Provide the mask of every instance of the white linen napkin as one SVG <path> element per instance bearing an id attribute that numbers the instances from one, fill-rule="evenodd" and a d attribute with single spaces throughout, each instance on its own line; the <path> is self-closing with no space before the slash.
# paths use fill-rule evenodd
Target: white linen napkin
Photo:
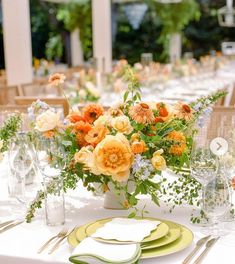
<path id="1" fill-rule="evenodd" d="M 81 242 L 74 250 L 69 260 L 73 263 L 90 263 L 88 264 L 96 263 L 94 264 L 103 263 L 109 263 L 128 264 L 135 263 L 139 258 L 141 254 L 141 249 L 139 244 L 109 244 L 100 242 L 88 237 Z"/>
<path id="2" fill-rule="evenodd" d="M 111 222 L 106 223 L 102 228 L 97 229 L 95 233 L 91 235 L 91 237 L 98 238 L 106 239 L 107 240 L 114 240 L 126 242 L 128 241 L 135 242 L 140 242 L 146 237 L 150 235 L 151 231 L 156 230 L 157 226 L 162 222 L 143 219 L 145 220 L 139 219 L 141 220 L 126 218 L 115 218 L 110 221 Z"/>

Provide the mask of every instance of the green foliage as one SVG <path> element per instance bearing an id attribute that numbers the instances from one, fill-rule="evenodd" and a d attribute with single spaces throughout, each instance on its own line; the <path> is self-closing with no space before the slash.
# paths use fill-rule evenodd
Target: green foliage
<path id="1" fill-rule="evenodd" d="M 198 3 L 194 0 L 182 0 L 182 2 L 178 3 L 170 4 L 166 4 L 158 3 L 154 1 L 151 3 L 154 5 L 156 13 L 160 17 L 162 25 L 162 29 L 160 37 L 158 40 L 158 42 L 163 44 L 164 48 L 163 56 L 166 56 L 168 54 L 169 46 L 169 39 L 171 34 L 176 33 L 182 33 L 182 30 L 188 25 L 191 20 L 199 20 L 200 16 L 200 11 Z"/>
<path id="2" fill-rule="evenodd" d="M 61 59 L 61 58 L 63 54 L 63 48 L 62 39 L 61 35 L 52 35 L 49 39 L 47 43 L 46 44 L 46 56 L 48 60 Z"/>
<path id="3" fill-rule="evenodd" d="M 5 121 L 3 125 L 0 129 L 0 140 L 3 140 L 3 146 L 0 150 L 0 152 L 3 152 L 7 150 L 11 140 L 13 138 L 17 135 L 16 134 L 20 128 L 21 124 L 21 120 L 22 122 L 20 115 L 16 114 L 11 116 Z"/>
<path id="4" fill-rule="evenodd" d="M 89 58 L 91 56 L 92 38 L 92 32 L 91 9 L 91 1 L 89 0 L 71 0 L 69 3 L 61 5 L 58 10 L 57 12 L 57 16 L 56 16 L 58 20 L 63 22 L 66 29 L 67 30 L 71 32 L 78 28 L 79 28 L 80 37 L 82 44 L 83 50 L 86 58 Z"/>

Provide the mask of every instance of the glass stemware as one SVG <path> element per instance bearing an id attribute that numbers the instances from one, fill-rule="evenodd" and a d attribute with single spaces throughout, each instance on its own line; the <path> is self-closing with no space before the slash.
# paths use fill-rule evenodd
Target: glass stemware
<path id="1" fill-rule="evenodd" d="M 9 191 L 10 195 L 18 199 L 20 202 L 25 203 L 25 185 L 26 175 L 32 170 L 33 164 L 33 155 L 27 142 L 25 138 L 24 134 L 20 133 L 17 136 L 11 143 L 9 151 L 9 163 L 10 167 L 11 177 L 9 181 Z"/>
<path id="2" fill-rule="evenodd" d="M 217 158 L 210 150 L 205 143 L 204 147 L 196 141 L 195 142 L 195 143 L 192 150 L 190 160 L 190 166 L 191 176 L 196 179 L 199 183 L 201 183 L 202 188 L 201 201 L 201 207 L 202 209 L 202 202 L 207 184 L 212 181 L 215 177 L 218 167 L 218 162 Z M 200 219 L 200 223 L 203 226 L 207 224 L 207 220 L 206 222 L 205 219 Z M 204 214 L 202 214 L 202 210 L 200 209 L 200 213 L 196 213 L 201 216 L 200 217 Z"/>
<path id="3" fill-rule="evenodd" d="M 231 196 L 230 187 L 226 175 L 224 168 L 220 166 L 216 174 L 215 178 L 206 185 L 204 190 L 203 201 L 203 211 L 211 223 L 211 225 L 202 231 L 207 234 L 209 233 L 214 236 L 218 236 L 223 235 L 227 233 L 224 228 L 220 228 L 220 224 L 223 220 L 223 218 L 230 209 L 231 201 Z"/>

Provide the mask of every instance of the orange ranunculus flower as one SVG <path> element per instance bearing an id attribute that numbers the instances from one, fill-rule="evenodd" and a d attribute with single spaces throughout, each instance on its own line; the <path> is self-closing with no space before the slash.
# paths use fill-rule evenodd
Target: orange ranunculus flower
<path id="1" fill-rule="evenodd" d="M 103 107 L 97 104 L 89 104 L 82 109 L 83 116 L 87 122 L 91 124 L 100 117 L 100 116 L 104 114 L 104 111 Z"/>
<path id="2" fill-rule="evenodd" d="M 164 123 L 164 119 L 161 117 L 155 117 L 155 123 Z"/>
<path id="3" fill-rule="evenodd" d="M 54 74 L 53 74 L 49 77 L 49 81 L 48 81 L 50 85 L 59 86 L 57 85 L 63 84 L 66 78 L 64 74 L 56 73 Z"/>
<path id="4" fill-rule="evenodd" d="M 185 151 L 187 146 L 186 145 L 186 139 L 183 133 L 178 131 L 173 131 L 169 133 L 166 138 L 167 140 L 172 141 L 172 145 L 170 146 L 169 153 L 173 154 L 174 155 L 180 156 Z"/>
<path id="5" fill-rule="evenodd" d="M 48 138 L 48 139 L 53 137 L 55 134 L 56 133 L 52 130 L 48 131 L 43 132 L 43 136 L 46 138 Z"/>
<path id="6" fill-rule="evenodd" d="M 162 103 L 157 103 L 157 105 L 156 106 L 159 112 L 159 116 L 162 117 L 166 117 L 170 114 L 169 113 L 165 104 L 161 102 Z"/>
<path id="7" fill-rule="evenodd" d="M 128 141 L 124 135 L 119 132 L 116 136 L 108 135 L 97 145 L 93 153 L 94 155 L 94 165 L 102 174 L 110 176 L 116 181 L 121 182 L 125 181 L 129 178 L 131 165 L 132 165 L 134 157 L 130 145 Z"/>
<path id="8" fill-rule="evenodd" d="M 154 122 L 154 116 L 153 112 L 147 104 L 143 103 L 140 103 L 134 106 L 130 107 L 129 114 L 132 119 L 137 123 L 142 124 L 150 124 Z"/>
<path id="9" fill-rule="evenodd" d="M 74 127 L 75 131 L 81 132 L 85 134 L 89 132 L 92 128 L 92 126 L 88 123 L 83 121 L 79 121 L 75 123 Z"/>
<path id="10" fill-rule="evenodd" d="M 80 121 L 84 121 L 85 123 L 85 118 L 81 116 L 82 115 L 78 112 L 74 112 L 70 114 L 67 116 L 67 118 L 71 123 L 75 123 Z"/>
<path id="11" fill-rule="evenodd" d="M 103 125 L 98 125 L 94 127 L 86 134 L 86 135 L 84 139 L 90 144 L 94 146 L 96 146 L 99 142 L 103 140 L 108 133 L 110 131 Z"/>
<path id="12" fill-rule="evenodd" d="M 141 141 L 134 141 L 131 146 L 131 148 L 134 154 L 139 154 L 143 153 L 149 149 L 147 148 L 145 143 L 142 139 Z"/>

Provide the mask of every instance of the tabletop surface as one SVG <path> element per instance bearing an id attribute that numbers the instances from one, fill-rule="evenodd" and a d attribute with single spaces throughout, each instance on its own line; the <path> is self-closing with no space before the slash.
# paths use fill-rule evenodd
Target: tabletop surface
<path id="1" fill-rule="evenodd" d="M 0 235 L 0 264 L 56 263 L 69 263 L 68 259 L 71 254 L 72 250 L 66 241 L 60 246 L 61 247 L 50 256 L 45 250 L 45 253 L 37 254 L 37 250 L 51 237 L 63 228 L 60 226 L 54 227 L 50 227 L 45 224 L 44 210 L 40 209 L 37 213 L 35 218 L 30 224 L 24 223 L 5 232 Z M 69 192 L 65 195 L 66 205 L 66 220 L 65 227 L 72 228 L 100 219 L 117 216 L 127 216 L 130 211 L 124 210 L 108 210 L 103 208 L 103 197 L 99 196 L 95 196 L 84 189 L 79 183 L 77 189 Z M 194 242 L 186 249 L 180 252 L 168 256 L 145 260 L 141 260 L 140 263 L 147 264 L 180 264 L 184 259 L 193 249 L 196 241 L 204 235 L 200 232 L 201 227 L 191 224 L 190 219 L 192 208 L 186 205 L 177 207 L 171 214 L 165 205 L 159 207 L 152 203 L 150 199 L 147 197 L 140 201 L 140 208 L 146 204 L 146 209 L 150 212 L 148 216 L 170 220 L 174 221 L 186 226 L 192 230 L 194 234 Z M 14 199 L 8 197 L 7 180 L 8 173 L 6 163 L 3 161 L 0 165 L 0 222 L 5 220 L 23 216 L 24 208 Z M 231 231 L 230 235 L 219 240 L 208 254 L 203 263 L 208 264 L 225 264 L 234 263 L 235 233 Z"/>

